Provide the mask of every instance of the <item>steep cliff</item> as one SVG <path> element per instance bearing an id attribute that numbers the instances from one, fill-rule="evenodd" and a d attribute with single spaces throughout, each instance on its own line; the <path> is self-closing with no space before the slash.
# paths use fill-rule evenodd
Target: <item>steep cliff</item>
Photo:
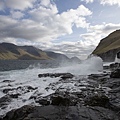
<path id="1" fill-rule="evenodd" d="M 113 61 L 114 61 L 116 56 L 116 54 L 119 50 L 120 52 L 120 30 L 117 30 L 107 36 L 106 38 L 102 39 L 96 48 L 92 53 L 92 54 L 100 56 L 103 60 L 104 61 L 108 61 L 106 62 L 110 61 L 108 62 Z"/>

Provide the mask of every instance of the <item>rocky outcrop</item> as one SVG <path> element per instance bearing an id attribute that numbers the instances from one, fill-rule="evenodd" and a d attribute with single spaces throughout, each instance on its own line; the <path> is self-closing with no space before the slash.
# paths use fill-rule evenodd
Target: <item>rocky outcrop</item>
<path id="1" fill-rule="evenodd" d="M 25 106 L 19 109 L 12 111 L 11 111 L 2 119 L 5 120 L 119 120 L 118 116 L 112 111 L 101 107 L 93 107 L 79 106 L 70 106 L 66 107 L 62 106 L 56 106 L 48 105 L 50 106 L 37 107 Z"/>
<path id="2" fill-rule="evenodd" d="M 97 54 L 98 56 L 102 58 L 104 62 L 111 62 L 115 61 L 116 55 L 118 51 L 119 53 L 120 49 L 120 48 L 116 48 L 118 49 L 113 49 L 103 53 Z"/>
<path id="3" fill-rule="evenodd" d="M 108 62 L 114 61 L 116 56 L 117 52 L 120 51 L 120 30 L 117 30 L 115 31 L 106 37 L 107 38 L 102 39 L 96 48 L 92 53 L 92 54 L 100 56 L 103 60 L 103 61 Z"/>
<path id="4" fill-rule="evenodd" d="M 27 93 L 32 92 L 32 94 L 29 98 L 28 100 L 31 100 L 41 106 L 26 105 L 18 109 L 16 109 L 9 111 L 3 118 L 2 116 L 0 120 L 119 120 L 120 118 L 120 113 L 119 115 L 120 109 L 120 79 L 118 78 L 112 78 L 109 76 L 113 73 L 93 74 L 89 75 L 88 77 L 86 76 L 73 76 L 72 74 L 64 73 L 47 74 L 40 74 L 41 79 L 44 75 L 47 77 L 60 77 L 67 74 L 71 76 L 72 76 L 67 79 L 60 78 L 58 82 L 54 81 L 54 82 L 49 84 L 47 88 L 45 88 L 47 92 L 48 90 L 54 91 L 56 91 L 48 95 L 42 95 L 40 91 L 38 89 L 31 86 L 23 86 L 12 89 L 4 89 L 3 91 L 7 96 L 2 97 L 0 100 L 2 108 L 4 109 L 4 106 L 9 104 L 10 103 L 12 99 L 17 99 L 17 97 L 10 97 L 13 93 L 17 93 L 21 94 L 18 97 Z M 8 82 L 10 81 L 6 81 L 4 82 Z"/>
<path id="5" fill-rule="evenodd" d="M 52 77 L 50 78 L 57 77 L 61 77 L 63 79 L 73 78 L 75 76 L 70 73 L 45 73 L 43 74 L 39 74 L 38 76 L 39 78 L 44 77 Z"/>
<path id="6" fill-rule="evenodd" d="M 120 68 L 119 68 L 115 70 L 111 72 L 111 73 L 110 77 L 113 78 L 120 78 Z"/>

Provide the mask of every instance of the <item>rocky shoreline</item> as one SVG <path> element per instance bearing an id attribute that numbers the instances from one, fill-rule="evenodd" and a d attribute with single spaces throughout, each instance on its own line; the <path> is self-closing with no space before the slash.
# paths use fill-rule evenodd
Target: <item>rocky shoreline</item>
<path id="1" fill-rule="evenodd" d="M 10 111 L 5 115 L 1 116 L 0 120 L 120 120 L 120 69 L 117 69 L 112 72 L 106 72 L 98 74 L 92 74 L 88 76 L 77 76 L 73 75 L 70 73 L 53 73 L 39 74 L 38 77 L 43 78 L 47 77 L 54 78 L 59 77 L 59 81 L 51 83 L 44 89 L 47 91 L 52 90 L 56 91 L 55 92 L 49 95 L 43 96 L 41 94 L 37 87 L 29 86 L 20 86 L 16 88 L 7 89 L 3 89 L 4 96 L 0 98 L 0 107 L 1 109 L 5 109 L 8 104 L 14 99 L 18 99 L 21 95 L 26 93 L 33 92 L 33 94 L 28 98 L 38 105 L 30 104 Z M 1 82 L 9 83 L 14 82 L 9 80 L 5 80 Z"/>

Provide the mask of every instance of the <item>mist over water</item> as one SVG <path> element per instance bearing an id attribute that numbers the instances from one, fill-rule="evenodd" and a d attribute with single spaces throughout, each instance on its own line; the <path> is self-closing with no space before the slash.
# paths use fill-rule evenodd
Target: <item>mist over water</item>
<path id="1" fill-rule="evenodd" d="M 17 70 L 12 70 L 8 71 L 0 72 L 0 79 L 7 79 L 18 80 L 22 79 L 23 80 L 27 80 L 27 79 L 31 80 L 36 78 L 36 79 L 38 78 L 38 74 L 43 73 L 71 73 L 75 75 L 88 75 L 94 73 L 101 72 L 103 69 L 103 63 L 101 59 L 102 58 L 96 57 L 92 57 L 88 59 L 83 61 L 80 63 L 70 63 L 68 64 L 67 62 L 63 62 L 59 63 L 59 66 L 57 67 L 52 67 L 52 64 L 50 68 L 50 65 L 47 66 L 49 66 L 48 68 L 46 67 L 44 68 L 41 63 L 33 64 L 29 65 L 29 67 L 25 69 Z"/>

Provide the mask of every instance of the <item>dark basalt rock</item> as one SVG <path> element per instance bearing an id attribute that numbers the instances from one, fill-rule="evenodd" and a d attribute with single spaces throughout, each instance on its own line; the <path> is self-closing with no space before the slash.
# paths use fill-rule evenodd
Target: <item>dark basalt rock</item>
<path id="1" fill-rule="evenodd" d="M 52 103 L 50 104 L 55 105 L 61 105 L 66 106 L 70 105 L 70 101 L 71 102 L 69 98 L 61 95 L 54 95 L 50 98 L 52 99 Z"/>
<path id="2" fill-rule="evenodd" d="M 2 82 L 9 83 L 14 81 L 8 80 L 3 80 Z"/>
<path id="3" fill-rule="evenodd" d="M 28 105 L 21 107 L 20 109 L 14 110 L 11 111 L 7 113 L 7 115 L 1 120 L 28 120 L 30 119 L 26 119 L 29 114 L 32 113 L 33 109 L 33 107 L 31 106 L 26 106 Z"/>
<path id="4" fill-rule="evenodd" d="M 120 67 L 120 63 L 113 63 L 111 64 L 110 64 L 109 68 L 112 70 L 118 69 Z"/>
<path id="5" fill-rule="evenodd" d="M 88 96 L 85 100 L 85 104 L 91 106 L 96 106 L 105 107 L 109 107 L 107 106 L 111 103 L 109 103 L 109 98 L 107 96 L 103 95 L 97 95 L 99 94 L 92 96 Z"/>
<path id="6" fill-rule="evenodd" d="M 79 99 L 77 96 L 67 92 L 61 92 L 59 91 L 55 93 L 51 95 L 50 94 L 51 104 L 51 105 L 55 105 L 62 106 L 60 105 L 65 106 L 74 106 L 78 103 Z"/>
<path id="7" fill-rule="evenodd" d="M 0 98 L 0 106 L 1 108 L 6 105 L 10 102 L 11 102 L 11 100 L 9 96 L 7 95 L 6 95 Z"/>
<path id="8" fill-rule="evenodd" d="M 19 95 L 23 93 L 26 93 L 37 89 L 37 87 L 33 88 L 32 86 L 20 86 L 16 88 L 9 88 L 3 89 L 3 93 L 8 94 L 10 93 L 8 92 L 17 91 L 15 92 L 19 93 Z M 20 93 L 20 91 L 21 91 L 21 92 Z"/>
<path id="9" fill-rule="evenodd" d="M 63 79 L 73 78 L 75 76 L 70 73 L 45 73 L 43 74 L 39 74 L 38 76 L 39 78 L 44 77 L 52 77 L 50 78 L 57 77 L 61 77 Z"/>
<path id="10" fill-rule="evenodd" d="M 117 69 L 112 72 L 111 73 L 110 77 L 113 78 L 120 78 L 120 68 Z"/>
<path id="11" fill-rule="evenodd" d="M 50 105 L 50 101 L 46 98 L 42 98 L 40 99 L 36 99 L 35 102 L 40 104 L 41 105 Z"/>
<path id="12" fill-rule="evenodd" d="M 74 106 L 78 103 L 79 99 L 77 96 L 78 95 L 74 95 L 66 92 L 67 93 L 63 92 L 56 92 L 52 94 L 44 97 L 33 97 L 31 98 L 30 96 L 30 99 L 34 99 L 36 103 L 39 103 L 41 105 L 48 105 L 63 106 Z"/>
<path id="13" fill-rule="evenodd" d="M 13 110 L 7 113 L 7 115 L 1 120 L 119 120 L 119 116 L 112 111 L 111 110 L 100 107 L 93 107 L 77 106 L 54 106 L 48 105 L 50 106 L 44 106 L 40 107 L 40 106 L 33 107 L 29 106 L 25 106 L 16 110 Z"/>
<path id="14" fill-rule="evenodd" d="M 17 98 L 21 95 L 17 93 L 18 94 L 11 94 L 10 97 L 13 98 Z"/>
<path id="15" fill-rule="evenodd" d="M 88 75 L 88 79 L 97 80 L 105 79 L 108 78 L 109 74 L 107 73 L 103 73 L 105 74 L 94 74 Z"/>
<path id="16" fill-rule="evenodd" d="M 88 77 L 78 79 L 77 77 L 74 77 L 74 79 L 70 79 L 69 79 L 70 74 L 72 78 L 73 76 L 72 74 L 66 73 L 56 73 L 54 74 L 48 73 L 46 74 L 40 74 L 40 76 L 53 77 L 61 77 L 59 81 L 52 83 L 50 83 L 46 90 L 53 90 L 56 92 L 46 96 L 42 96 L 41 91 L 35 89 L 38 89 L 31 86 L 20 86 L 16 88 L 6 89 L 3 90 L 4 93 L 9 95 L 4 99 L 5 98 L 0 99 L 0 106 L 2 102 L 3 103 L 3 108 L 12 98 L 16 99 L 19 95 L 24 94 L 31 91 L 34 91 L 30 98 L 28 99 L 32 99 L 37 103 L 38 103 L 43 106 L 24 106 L 18 109 L 8 112 L 5 117 L 1 118 L 0 120 L 120 120 L 120 114 L 119 116 L 120 110 L 120 79 L 118 78 L 110 78 L 109 74 L 93 74 Z M 16 91 L 18 90 L 19 92 Z M 14 91 L 13 93 L 11 92 Z"/>

